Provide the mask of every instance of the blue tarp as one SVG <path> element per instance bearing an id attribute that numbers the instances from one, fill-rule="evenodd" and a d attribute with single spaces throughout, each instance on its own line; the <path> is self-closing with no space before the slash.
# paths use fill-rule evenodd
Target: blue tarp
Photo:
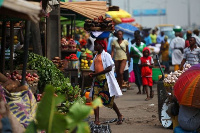
<path id="1" fill-rule="evenodd" d="M 115 26 L 115 30 L 120 30 L 127 34 L 129 34 L 133 35 L 134 33 L 134 31 L 138 30 L 138 28 L 130 24 L 126 23 L 123 23 L 119 24 Z"/>

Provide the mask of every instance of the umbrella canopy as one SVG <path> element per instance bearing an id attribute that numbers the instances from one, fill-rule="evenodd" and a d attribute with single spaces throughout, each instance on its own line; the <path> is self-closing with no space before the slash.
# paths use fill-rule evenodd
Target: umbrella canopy
<path id="1" fill-rule="evenodd" d="M 130 24 L 126 23 L 122 23 L 115 26 L 116 31 L 117 30 L 121 30 L 125 33 L 133 35 L 134 33 L 134 31 L 138 30 L 138 28 Z"/>
<path id="2" fill-rule="evenodd" d="M 183 105 L 190 106 L 198 108 L 200 108 L 200 64 L 199 64 L 192 67 L 182 74 L 178 79 L 174 87 L 174 94 L 179 102 L 179 104 Z"/>

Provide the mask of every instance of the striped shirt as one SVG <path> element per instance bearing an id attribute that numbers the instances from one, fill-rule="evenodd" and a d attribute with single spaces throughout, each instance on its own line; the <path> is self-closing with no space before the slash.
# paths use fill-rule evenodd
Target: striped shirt
<path id="1" fill-rule="evenodd" d="M 184 49 L 184 57 L 182 58 L 186 59 L 186 60 L 188 63 L 189 64 L 192 66 L 200 63 L 200 48 L 199 47 L 195 48 L 191 51 L 190 47 L 188 47 Z"/>

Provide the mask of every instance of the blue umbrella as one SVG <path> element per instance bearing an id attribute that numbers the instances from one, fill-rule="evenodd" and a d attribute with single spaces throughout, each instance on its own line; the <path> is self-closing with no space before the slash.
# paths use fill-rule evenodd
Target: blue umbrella
<path id="1" fill-rule="evenodd" d="M 124 32 L 125 33 L 133 35 L 134 33 L 134 31 L 138 30 L 138 28 L 130 24 L 126 23 L 123 23 L 119 24 L 115 26 L 115 30 L 120 30 Z"/>

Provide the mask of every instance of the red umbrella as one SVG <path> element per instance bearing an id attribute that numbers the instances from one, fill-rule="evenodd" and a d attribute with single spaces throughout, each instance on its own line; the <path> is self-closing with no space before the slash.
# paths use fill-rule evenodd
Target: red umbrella
<path id="1" fill-rule="evenodd" d="M 200 108 L 200 64 L 193 66 L 190 68 L 179 77 L 174 87 L 174 94 L 179 102 L 179 104 L 189 106 Z"/>

